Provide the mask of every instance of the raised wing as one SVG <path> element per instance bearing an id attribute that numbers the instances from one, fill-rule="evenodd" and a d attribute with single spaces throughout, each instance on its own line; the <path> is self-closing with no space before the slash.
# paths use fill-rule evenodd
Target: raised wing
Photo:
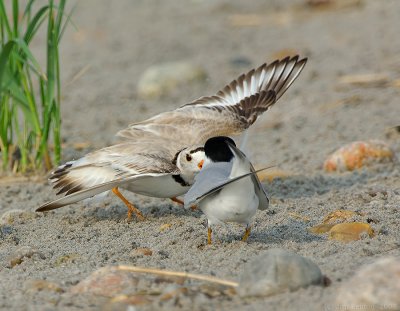
<path id="1" fill-rule="evenodd" d="M 263 65 L 241 76 L 226 86 L 214 96 L 202 97 L 173 111 L 162 113 L 142 122 L 136 123 L 117 133 L 118 136 L 130 139 L 139 140 L 145 137 L 163 137 L 169 139 L 178 144 L 175 148 L 181 148 L 191 145 L 204 143 L 208 138 L 219 135 L 224 136 L 230 136 L 239 134 L 253 124 L 259 115 L 269 109 L 285 92 L 301 72 L 307 60 L 295 56 Z"/>

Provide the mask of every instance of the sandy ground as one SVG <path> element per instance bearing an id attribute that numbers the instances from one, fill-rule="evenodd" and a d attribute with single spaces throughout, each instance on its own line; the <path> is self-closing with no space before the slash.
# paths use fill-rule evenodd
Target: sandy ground
<path id="1" fill-rule="evenodd" d="M 282 1 L 188 1 L 183 6 L 181 1 L 109 1 L 88 0 L 79 2 L 73 18 L 78 30 L 70 27 L 62 41 L 63 91 L 63 137 L 66 143 L 65 160 L 78 157 L 85 152 L 116 142 L 114 134 L 129 124 L 176 107 L 204 95 L 210 95 L 243 72 L 290 52 L 296 52 L 310 59 L 300 77 L 274 108 L 263 116 L 252 129 L 249 150 L 256 165 L 276 165 L 292 174 L 288 177 L 265 184 L 272 201 L 268 212 L 258 212 L 248 244 L 239 241 L 242 228 L 234 225 L 215 229 L 219 242 L 206 247 L 205 217 L 199 212 L 187 212 L 167 200 L 155 199 L 132 194 L 127 195 L 145 214 L 147 221 L 126 223 L 126 208 L 118 199 L 110 197 L 88 206 L 82 203 L 44 214 L 31 214 L 40 204 L 56 197 L 44 177 L 21 182 L 0 179 L 0 213 L 19 208 L 27 212 L 10 224 L 1 226 L 0 245 L 0 308 L 6 310 L 99 310 L 109 299 L 87 294 L 72 296 L 68 290 L 98 268 L 111 265 L 126 264 L 205 274 L 235 280 L 240 275 L 244 264 L 260 252 L 276 247 L 287 249 L 312 259 L 333 282 L 328 288 L 314 286 L 294 292 L 263 298 L 242 300 L 236 296 L 222 295 L 213 298 L 201 293 L 175 301 L 139 306 L 137 310 L 174 309 L 265 310 L 266 305 L 270 310 L 334 310 L 338 308 L 335 298 L 337 290 L 361 265 L 389 255 L 399 256 L 400 235 L 399 230 L 400 170 L 398 164 L 382 164 L 358 172 L 343 174 L 325 174 L 321 165 L 330 152 L 352 140 L 383 139 L 400 155 L 400 135 L 387 129 L 400 123 L 399 87 L 390 82 L 400 77 L 400 42 L 398 38 L 400 2 L 396 0 L 363 0 L 360 6 L 325 10 L 314 10 L 304 5 L 304 0 Z M 136 86 L 141 73 L 154 63 L 185 59 L 203 67 L 208 75 L 207 82 L 180 88 L 159 100 L 142 100 L 137 97 Z M 371 220 L 377 236 L 346 244 L 308 233 L 307 228 L 320 223 L 326 214 L 339 208 L 364 213 L 358 220 Z M 389 82 L 385 85 L 365 87 L 338 84 L 340 76 L 366 73 L 385 74 Z M 23 245 L 35 249 L 37 254 L 10 269 L 10 256 Z M 64 291 L 36 290 L 31 280 L 45 280 L 56 283 Z M 153 250 L 152 256 L 132 256 L 131 251 L 139 247 Z M 253 25 L 241 25 L 240 14 L 252 14 Z M 162 291 L 165 285 L 155 284 L 149 278 L 140 290 L 157 287 Z M 78 142 L 88 146 L 79 152 L 72 147 Z M 37 40 L 34 47 L 39 49 L 44 40 Z"/>

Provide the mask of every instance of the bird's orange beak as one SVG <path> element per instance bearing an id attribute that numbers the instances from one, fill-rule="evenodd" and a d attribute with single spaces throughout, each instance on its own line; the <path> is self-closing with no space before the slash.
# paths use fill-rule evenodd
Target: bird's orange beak
<path id="1" fill-rule="evenodd" d="M 203 163 L 204 165 L 204 160 L 201 160 L 198 164 L 199 169 L 202 169 Z"/>

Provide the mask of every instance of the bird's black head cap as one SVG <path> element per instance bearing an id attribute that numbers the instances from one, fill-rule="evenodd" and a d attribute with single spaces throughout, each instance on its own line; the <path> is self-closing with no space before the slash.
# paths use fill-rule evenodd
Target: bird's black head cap
<path id="1" fill-rule="evenodd" d="M 219 136 L 208 139 L 205 144 L 204 149 L 206 156 L 214 162 L 230 162 L 234 156 L 234 155 L 230 148 L 229 149 L 229 144 L 236 146 L 235 142 L 231 138 L 223 136 Z"/>

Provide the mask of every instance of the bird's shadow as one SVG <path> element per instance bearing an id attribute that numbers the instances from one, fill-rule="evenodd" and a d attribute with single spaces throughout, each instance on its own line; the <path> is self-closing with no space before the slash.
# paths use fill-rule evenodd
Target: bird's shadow
<path id="1" fill-rule="evenodd" d="M 308 226 L 303 222 L 295 220 L 292 220 L 285 224 L 269 226 L 266 228 L 257 228 L 253 229 L 246 243 L 251 243 L 271 244 L 280 244 L 286 241 L 289 241 L 299 243 L 308 243 L 316 241 L 322 241 L 326 239 L 324 236 L 313 234 L 307 231 Z M 238 233 L 242 230 L 235 225 L 236 229 L 228 224 L 227 225 L 214 229 L 214 235 L 218 236 L 217 239 L 223 243 L 230 243 L 241 240 L 244 232 L 244 226 L 242 233 Z"/>
<path id="2" fill-rule="evenodd" d="M 391 166 L 384 166 L 378 167 L 374 170 L 363 170 L 350 172 L 339 174 L 326 174 L 304 175 L 295 175 L 282 178 L 276 178 L 271 182 L 263 182 L 264 187 L 271 198 L 282 199 L 291 199 L 306 197 L 311 197 L 315 195 L 322 195 L 334 189 L 350 188 L 355 185 L 366 185 L 371 179 L 375 179 L 380 176 L 383 178 L 387 177 L 392 171 Z"/>
<path id="3" fill-rule="evenodd" d="M 257 230 L 253 231 L 249 239 L 249 243 L 255 242 L 265 244 L 277 244 L 281 243 L 285 241 L 290 241 L 298 243 L 308 243 L 318 241 L 323 241 L 326 239 L 324 236 L 313 234 L 307 231 L 307 226 L 302 222 L 294 220 L 287 224 L 283 224 L 275 226 L 271 226 L 265 229 L 261 230 Z"/>
<path id="4" fill-rule="evenodd" d="M 169 217 L 173 215 L 179 218 L 189 215 L 196 218 L 200 218 L 203 213 L 199 210 L 186 210 L 183 206 L 163 200 L 158 203 L 155 201 L 143 205 L 135 204 L 135 200 L 130 201 L 138 208 L 146 219 Z M 101 205 L 89 206 L 85 208 L 84 217 L 87 218 L 92 218 L 98 221 L 106 220 L 121 221 L 127 219 L 127 207 L 122 203 L 117 200 Z M 135 221 L 135 216 L 133 213 L 132 217 L 132 221 Z"/>

